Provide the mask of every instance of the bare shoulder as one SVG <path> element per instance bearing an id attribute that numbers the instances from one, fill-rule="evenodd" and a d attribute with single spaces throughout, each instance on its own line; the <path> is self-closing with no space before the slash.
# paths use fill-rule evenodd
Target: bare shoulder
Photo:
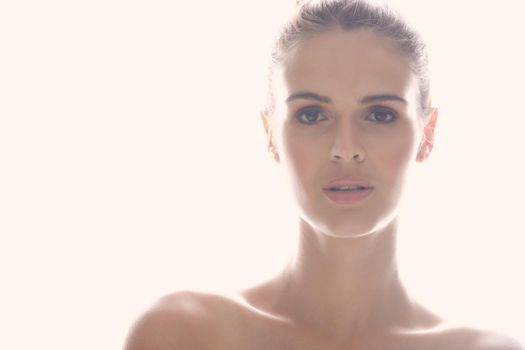
<path id="1" fill-rule="evenodd" d="M 525 350 L 524 346 L 517 340 L 505 334 L 491 330 L 467 327 L 451 327 L 441 333 L 446 340 L 447 348 L 451 349 L 474 350 Z"/>
<path id="2" fill-rule="evenodd" d="M 125 350 L 144 350 L 153 349 L 157 350 L 178 349 L 207 349 L 211 348 L 220 331 L 218 325 L 215 314 L 212 310 L 214 299 L 211 295 L 194 291 L 179 291 L 161 298 L 136 321 L 130 332 L 125 346 Z"/>
<path id="3" fill-rule="evenodd" d="M 484 350 L 525 350 L 525 347 L 520 342 L 513 338 L 505 334 L 493 331 L 480 331 L 478 342 L 478 348 L 475 349 Z"/>

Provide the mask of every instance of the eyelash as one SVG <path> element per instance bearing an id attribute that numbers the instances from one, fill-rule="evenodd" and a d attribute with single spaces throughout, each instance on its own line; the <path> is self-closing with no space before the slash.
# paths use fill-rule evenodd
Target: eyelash
<path id="1" fill-rule="evenodd" d="M 389 121 L 376 121 L 372 120 L 372 122 L 379 124 L 388 124 L 397 121 L 398 117 L 397 113 L 389 108 L 383 107 L 372 107 L 369 114 L 367 116 L 366 120 L 370 120 L 368 117 L 376 113 L 383 113 L 391 116 Z M 297 112 L 295 116 L 299 123 L 309 126 L 316 124 L 323 120 L 326 120 L 327 118 L 323 116 L 323 119 L 319 119 L 316 121 L 311 122 L 307 122 L 303 121 L 301 117 L 307 113 L 312 112 L 316 112 L 318 116 L 323 114 L 321 109 L 317 108 L 306 108 Z"/>
<path id="2" fill-rule="evenodd" d="M 312 112 L 316 112 L 318 116 L 319 115 L 322 115 L 322 111 L 320 109 L 316 108 L 306 108 L 301 110 L 296 113 L 296 117 L 300 124 L 311 125 L 316 124 L 316 122 L 308 122 L 302 121 L 301 116 L 305 115 L 307 113 Z M 325 116 L 324 119 L 319 119 L 322 120 L 327 119 Z"/>
<path id="3" fill-rule="evenodd" d="M 377 112 L 385 113 L 386 114 L 391 116 L 390 120 L 388 121 L 374 121 L 375 123 L 382 124 L 388 124 L 393 122 L 397 120 L 398 118 L 398 116 L 396 112 L 389 108 L 383 107 L 374 107 L 370 114 L 368 116 L 369 116 Z M 367 118 L 368 121 L 368 117 Z"/>

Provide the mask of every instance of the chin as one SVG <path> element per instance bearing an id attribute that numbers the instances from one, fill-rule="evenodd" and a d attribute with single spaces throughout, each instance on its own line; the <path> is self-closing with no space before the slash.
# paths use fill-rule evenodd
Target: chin
<path id="1" fill-rule="evenodd" d="M 365 225 L 364 223 L 360 225 L 355 223 L 351 223 L 344 225 L 339 225 L 335 227 L 331 227 L 326 230 L 323 230 L 323 233 L 330 237 L 346 239 L 361 238 L 375 236 L 384 232 L 387 227 L 392 226 L 387 224 L 383 225 Z"/>
<path id="2" fill-rule="evenodd" d="M 345 239 L 353 239 L 362 238 L 374 235 L 376 233 L 372 231 L 368 232 L 360 232 L 342 231 L 344 232 L 338 231 L 333 231 L 331 232 L 322 232 L 327 236 L 332 238 Z"/>
<path id="3" fill-rule="evenodd" d="M 352 214 L 348 213 L 338 213 L 338 215 L 309 215 L 303 211 L 300 219 L 309 226 L 314 231 L 318 233 L 329 237 L 345 239 L 360 238 L 375 236 L 395 228 L 397 223 L 398 211 L 396 207 L 396 209 L 382 215 L 378 213 L 368 213 L 356 211 Z"/>

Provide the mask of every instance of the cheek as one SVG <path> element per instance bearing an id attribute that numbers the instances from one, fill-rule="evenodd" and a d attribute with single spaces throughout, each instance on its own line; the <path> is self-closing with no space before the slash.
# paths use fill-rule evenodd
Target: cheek
<path id="1" fill-rule="evenodd" d="M 315 167 L 315 159 L 317 159 L 316 149 L 312 143 L 306 142 L 296 135 L 290 134 L 284 134 L 283 141 L 283 160 L 291 170 L 295 173 L 296 177 L 311 172 L 313 167 Z"/>
<path id="2" fill-rule="evenodd" d="M 376 150 L 377 164 L 383 168 L 386 176 L 387 176 L 394 181 L 399 181 L 403 179 L 413 159 L 415 160 L 416 153 L 415 134 L 412 128 L 411 130 L 407 130 L 383 145 L 382 150 Z"/>
<path id="3" fill-rule="evenodd" d="M 292 182 L 293 187 L 300 193 L 305 191 L 312 186 L 317 186 L 316 182 L 317 175 L 322 168 L 323 154 L 323 149 L 322 142 L 311 135 L 305 135 L 292 127 L 287 127 L 285 123 L 281 134 L 280 145 L 281 163 L 286 169 L 288 179 Z"/>
<path id="4" fill-rule="evenodd" d="M 392 171 L 397 172 L 396 169 L 400 169 L 405 167 L 409 161 L 411 152 L 410 146 L 409 148 L 408 145 L 395 145 L 395 147 L 389 147 L 386 151 L 380 152 L 378 158 L 378 162 L 384 167 Z"/>

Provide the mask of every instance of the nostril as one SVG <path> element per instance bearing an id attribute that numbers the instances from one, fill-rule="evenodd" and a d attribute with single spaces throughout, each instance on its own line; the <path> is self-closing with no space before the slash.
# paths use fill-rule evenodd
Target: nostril
<path id="1" fill-rule="evenodd" d="M 350 158 L 347 159 L 351 159 L 359 161 L 362 161 L 364 157 L 359 153 L 356 153 Z M 332 159 L 337 160 L 341 160 L 339 159 L 347 158 L 337 154 L 332 154 Z"/>
<path id="2" fill-rule="evenodd" d="M 353 157 L 353 159 L 354 159 L 359 162 L 363 161 L 364 159 L 364 155 L 360 153 L 356 153 Z"/>

